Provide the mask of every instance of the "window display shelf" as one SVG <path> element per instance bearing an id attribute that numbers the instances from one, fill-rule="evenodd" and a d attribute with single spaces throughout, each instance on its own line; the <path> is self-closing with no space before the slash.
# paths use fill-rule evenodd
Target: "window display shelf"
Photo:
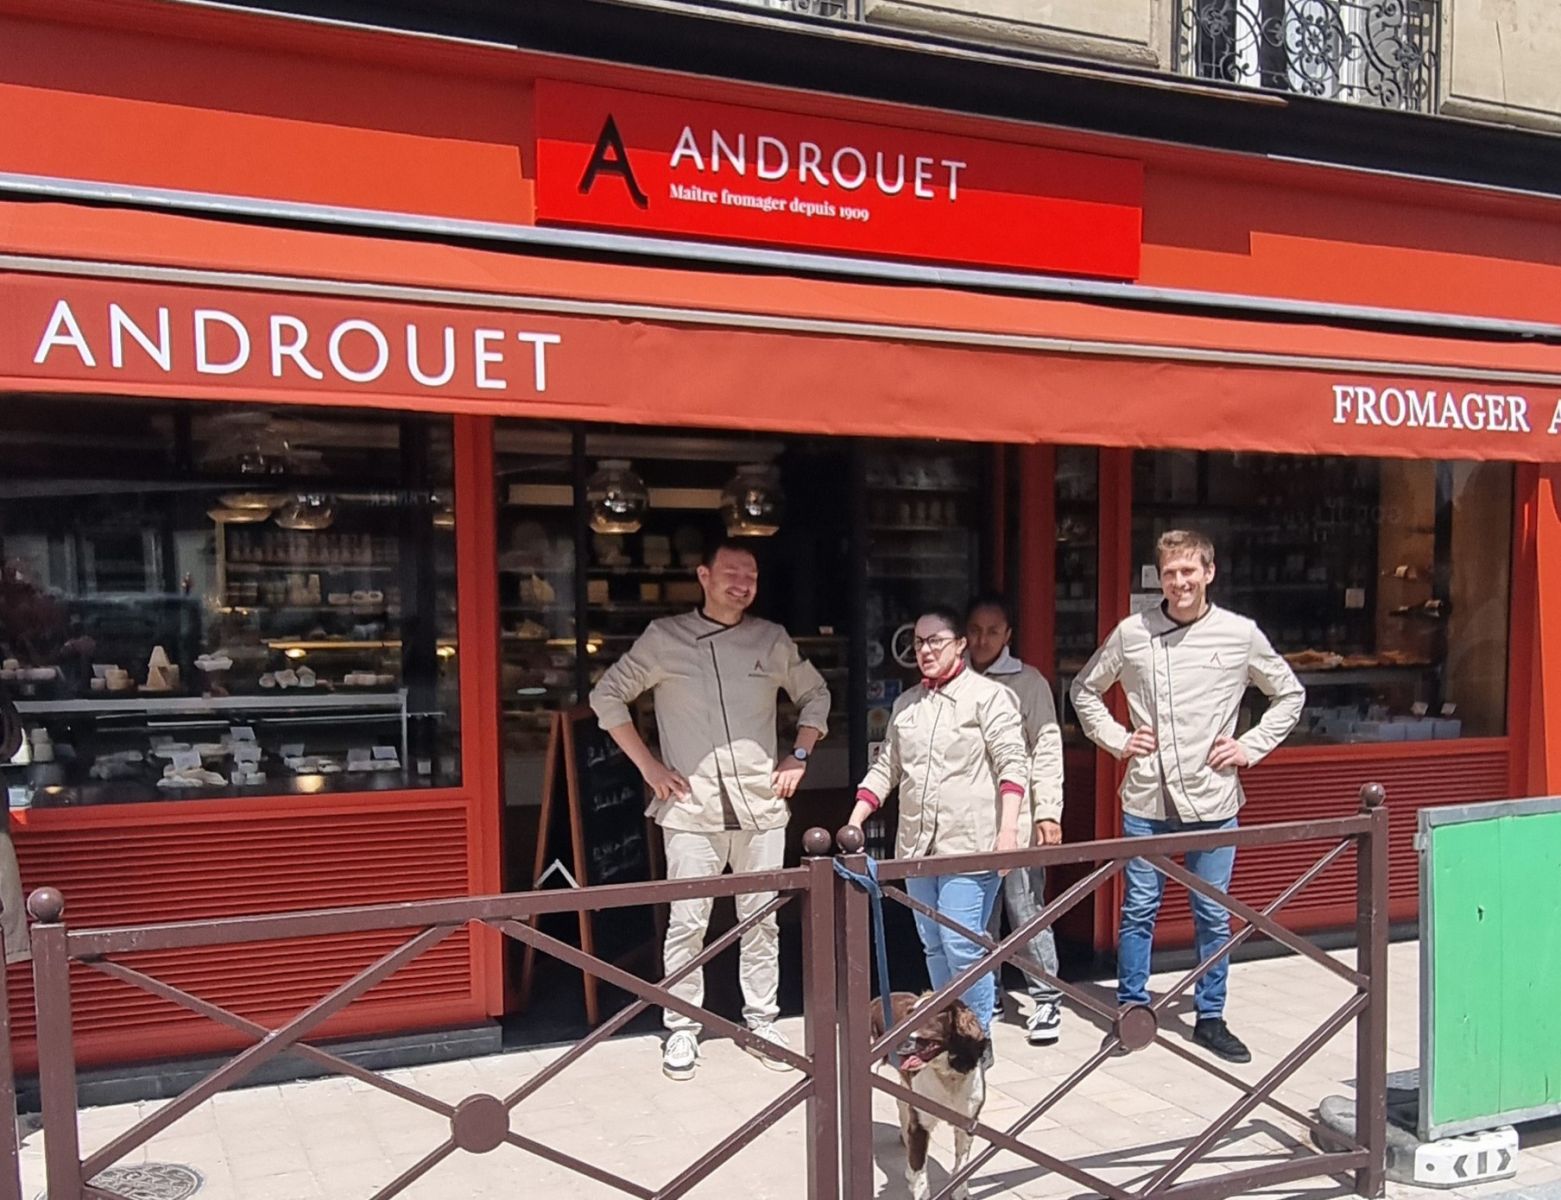
<path id="1" fill-rule="evenodd" d="M 399 618 L 401 612 L 399 608 L 364 603 L 340 605 L 248 604 L 222 606 L 216 610 L 221 613 L 242 615 L 272 613 L 291 613 L 336 614 L 346 617 L 369 616 Z"/>
<path id="2" fill-rule="evenodd" d="M 391 572 L 400 569 L 395 563 L 370 563 L 310 562 L 285 560 L 271 561 L 259 561 L 229 558 L 224 567 L 229 573 L 258 571 L 319 572 Z"/>
<path id="3" fill-rule="evenodd" d="M 268 640 L 263 643 L 269 650 L 299 650 L 308 652 L 321 651 L 352 651 L 401 649 L 402 643 L 401 639 L 374 640 Z M 455 649 L 458 640 L 452 638 L 441 638 L 437 640 L 437 647 Z"/>
<path id="4" fill-rule="evenodd" d="M 876 482 L 870 479 L 867 488 L 875 492 L 942 493 L 970 493 L 975 491 L 975 484 L 966 482 L 958 482 L 946 484 L 912 484 Z"/>
<path id="5" fill-rule="evenodd" d="M 868 556 L 870 560 L 884 562 L 908 561 L 939 562 L 966 562 L 970 559 L 968 552 L 953 553 L 940 551 L 888 551 L 877 549 L 871 549 Z"/>
<path id="6" fill-rule="evenodd" d="M 23 715 L 98 715 L 124 713 L 140 713 L 173 715 L 218 712 L 270 711 L 290 709 L 344 709 L 393 712 L 405 710 L 407 693 L 405 689 L 392 693 L 315 694 L 317 689 L 290 690 L 286 694 L 272 695 L 212 697 L 150 696 L 119 699 L 89 699 L 18 701 L 15 708 Z"/>
<path id="7" fill-rule="evenodd" d="M 1271 581 L 1267 582 L 1235 582 L 1228 584 L 1217 584 L 1210 590 L 1217 593 L 1221 586 L 1230 593 L 1314 592 L 1335 590 L 1348 585 L 1327 581 Z"/>
<path id="8" fill-rule="evenodd" d="M 867 577 L 873 581 L 945 581 L 956 580 L 969 582 L 972 573 L 968 572 L 933 572 L 909 573 L 870 572 Z"/>
<path id="9" fill-rule="evenodd" d="M 1366 668 L 1347 668 L 1297 672 L 1297 677 L 1307 688 L 1334 686 L 1365 685 L 1400 682 L 1407 676 L 1429 672 L 1437 669 L 1433 663 L 1416 664 L 1397 664 Z"/>

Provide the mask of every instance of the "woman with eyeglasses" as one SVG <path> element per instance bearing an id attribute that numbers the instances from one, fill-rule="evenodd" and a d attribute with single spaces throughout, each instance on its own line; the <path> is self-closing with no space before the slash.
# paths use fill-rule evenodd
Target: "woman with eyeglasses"
<path id="1" fill-rule="evenodd" d="M 951 610 L 936 608 L 923 613 L 914 625 L 914 649 L 922 680 L 896 700 L 880 754 L 860 785 L 849 823 L 860 827 L 898 787 L 899 805 L 896 857 L 959 855 L 1011 850 L 1019 847 L 1019 826 L 1028 791 L 1029 762 L 1021 719 L 1011 690 L 967 667 L 963 620 Z M 972 931 L 986 930 L 999 889 L 1000 875 L 989 869 L 907 879 L 910 897 Z M 939 989 L 980 958 L 981 948 L 973 941 L 919 913 L 915 918 L 933 988 Z M 961 997 L 989 1034 L 996 998 L 995 978 L 989 971 L 978 978 Z"/>

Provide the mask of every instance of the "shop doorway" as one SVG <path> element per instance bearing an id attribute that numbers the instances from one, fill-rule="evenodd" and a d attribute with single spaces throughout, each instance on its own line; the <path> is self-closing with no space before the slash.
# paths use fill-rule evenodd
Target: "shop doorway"
<path id="1" fill-rule="evenodd" d="M 996 448 L 956 443 L 805 438 L 723 432 L 673 432 L 500 421 L 495 432 L 496 571 L 501 638 L 498 662 L 503 779 L 504 887 L 526 890 L 563 855 L 553 842 L 538 856 L 539 815 L 550 784 L 548 747 L 559 717 L 586 704 L 592 685 L 652 620 L 694 608 L 701 599 L 696 570 L 705 548 L 726 535 L 751 541 L 761 566 L 755 615 L 783 624 L 831 687 L 831 734 L 820 746 L 792 807 L 787 862 L 799 861 L 801 834 L 810 826 L 839 827 L 896 696 L 916 679 L 905 630 L 927 604 L 956 606 L 1000 581 L 996 567 L 1004 498 L 993 485 Z M 564 1036 L 583 1016 L 581 981 L 573 970 L 540 961 L 525 1014 L 512 1022 L 520 1038 Z M 800 1004 L 800 951 L 791 914 L 782 917 L 782 1005 L 789 1010 Z M 707 973 L 712 1003 L 735 1012 L 740 1005 L 733 972 L 724 963 Z M 909 920 L 891 932 L 897 959 L 919 972 L 920 952 Z M 654 747 L 655 709 L 647 696 L 638 704 L 637 726 Z M 518 1007 L 521 962 L 513 951 L 506 971 L 511 1011 Z M 797 714 L 781 696 L 781 738 L 789 737 Z M 731 905 L 718 903 L 712 931 L 731 925 Z M 602 1010 L 610 1013 L 622 998 L 603 993 Z M 576 940 L 573 924 L 549 931 Z M 545 886 L 568 885 L 556 869 Z M 655 969 L 654 952 L 634 969 Z"/>

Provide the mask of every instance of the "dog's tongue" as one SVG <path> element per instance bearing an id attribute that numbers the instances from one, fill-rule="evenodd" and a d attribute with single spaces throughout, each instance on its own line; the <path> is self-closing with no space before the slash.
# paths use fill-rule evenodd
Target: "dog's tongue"
<path id="1" fill-rule="evenodd" d="M 925 1061 L 918 1055 L 914 1054 L 910 1054 L 903 1057 L 901 1061 L 901 1069 L 908 1073 L 915 1073 L 927 1065 Z"/>

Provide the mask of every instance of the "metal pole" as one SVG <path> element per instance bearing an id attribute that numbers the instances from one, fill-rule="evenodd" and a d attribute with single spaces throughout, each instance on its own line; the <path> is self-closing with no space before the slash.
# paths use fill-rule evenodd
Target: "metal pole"
<path id="1" fill-rule="evenodd" d="M 837 958 L 837 1014 L 840 1033 L 840 1122 L 842 1133 L 842 1176 L 845 1196 L 853 1200 L 874 1195 L 874 1180 L 871 1063 L 870 986 L 871 938 L 867 895 L 837 875 L 833 882 L 839 930 L 835 951 Z M 849 869 L 860 874 L 867 871 L 866 855 L 854 852 L 841 859 Z"/>
<path id="2" fill-rule="evenodd" d="M 33 928 L 34 982 L 41 1103 L 44 1128 L 47 1193 L 51 1200 L 83 1200 L 83 1182 L 80 1158 L 69 970 L 69 954 L 63 920 L 65 901 L 56 889 L 46 888 L 34 892 L 28 901 L 28 909 L 36 923 Z"/>
<path id="3" fill-rule="evenodd" d="M 804 1053 L 811 1062 L 812 1090 L 806 1102 L 807 1125 L 808 1200 L 840 1200 L 840 1112 L 836 962 L 837 915 L 835 905 L 836 878 L 829 852 L 833 841 L 826 830 L 815 828 L 807 830 L 803 843 L 809 875 L 803 915 L 804 1029 Z"/>
<path id="4" fill-rule="evenodd" d="M 1368 1165 L 1356 1173 L 1355 1185 L 1358 1195 L 1377 1198 L 1385 1193 L 1387 1146 L 1386 1078 L 1388 977 L 1389 823 L 1385 789 L 1375 782 L 1361 788 L 1361 807 L 1370 819 L 1370 828 L 1357 843 L 1357 970 L 1366 977 L 1367 1006 L 1357 1021 L 1357 1139 L 1369 1154 Z"/>

